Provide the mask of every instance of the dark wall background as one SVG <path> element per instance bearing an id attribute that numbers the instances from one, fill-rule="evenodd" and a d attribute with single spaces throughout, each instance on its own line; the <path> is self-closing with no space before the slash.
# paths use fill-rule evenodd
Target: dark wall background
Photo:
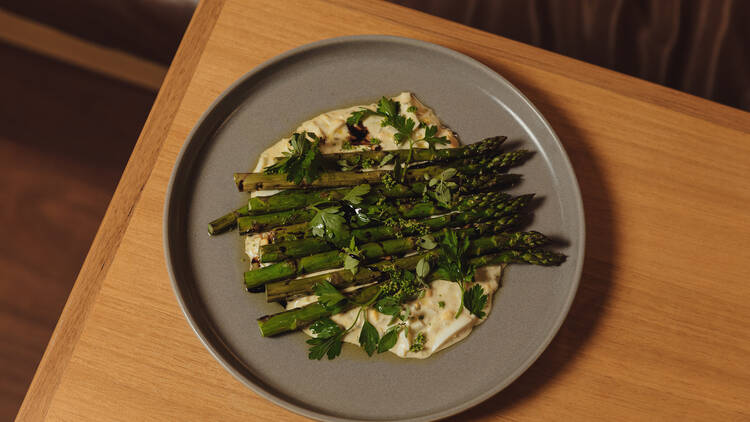
<path id="1" fill-rule="evenodd" d="M 750 110 L 750 1 L 744 0 L 467 0 L 461 1 L 439 0 L 390 0 L 393 2 L 588 62 L 612 69 L 745 110 Z"/>
<path id="2" fill-rule="evenodd" d="M 739 108 L 750 110 L 750 1 L 746 0 L 388 0 L 393 2 L 585 61 L 609 68 Z M 198 0 L 0 0 L 0 6 L 90 40 L 118 48 L 164 63 L 169 63 Z"/>

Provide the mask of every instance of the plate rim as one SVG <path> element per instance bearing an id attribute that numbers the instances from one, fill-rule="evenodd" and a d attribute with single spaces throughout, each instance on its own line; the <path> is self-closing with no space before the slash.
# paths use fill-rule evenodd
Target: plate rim
<path id="1" fill-rule="evenodd" d="M 176 158 L 165 193 L 163 213 L 162 239 L 164 247 L 165 262 L 169 276 L 171 286 L 181 310 L 192 330 L 215 360 L 236 379 L 260 396 L 281 407 L 303 416 L 323 421 L 355 421 L 359 419 L 343 418 L 296 404 L 252 381 L 234 369 L 208 340 L 189 311 L 185 298 L 176 278 L 172 256 L 176 252 L 172 245 L 170 232 L 172 211 L 178 202 L 175 197 L 174 183 L 185 164 L 185 155 L 193 138 L 213 112 L 236 88 L 267 68 L 296 55 L 326 47 L 354 42 L 392 42 L 429 50 L 449 56 L 487 74 L 508 88 L 529 107 L 552 137 L 554 143 L 561 152 L 562 163 L 571 177 L 572 188 L 578 223 L 580 229 L 577 239 L 579 250 L 571 288 L 563 308 L 543 342 L 512 374 L 492 388 L 473 398 L 451 408 L 417 417 L 396 420 L 414 422 L 442 419 L 465 411 L 496 395 L 518 379 L 543 353 L 557 334 L 567 317 L 580 285 L 585 254 L 586 238 L 585 213 L 578 179 L 563 144 L 544 116 L 518 88 L 490 67 L 467 55 L 435 43 L 399 36 L 375 34 L 342 36 L 324 39 L 302 45 L 286 51 L 263 62 L 242 75 L 219 94 L 201 115 L 185 139 Z"/>

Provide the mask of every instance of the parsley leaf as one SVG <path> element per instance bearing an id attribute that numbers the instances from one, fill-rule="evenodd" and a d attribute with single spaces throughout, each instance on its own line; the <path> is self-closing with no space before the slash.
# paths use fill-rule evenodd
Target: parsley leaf
<path id="1" fill-rule="evenodd" d="M 388 124 L 395 128 L 398 132 L 394 134 L 394 139 L 396 140 L 397 144 L 401 144 L 410 139 L 411 135 L 414 130 L 416 123 L 410 118 L 406 118 L 400 115 L 397 115 L 390 119 L 387 119 Z"/>
<path id="2" fill-rule="evenodd" d="M 455 317 L 457 318 L 462 312 L 464 305 L 464 292 L 466 283 L 473 281 L 475 268 L 468 264 L 467 253 L 469 246 L 469 239 L 465 236 L 460 237 L 453 231 L 447 231 L 443 238 L 441 245 L 442 252 L 439 256 L 438 261 L 438 270 L 439 278 L 443 278 L 455 282 L 459 285 L 461 292 L 461 303 Z"/>
<path id="3" fill-rule="evenodd" d="M 382 298 L 376 302 L 375 307 L 376 310 L 381 313 L 387 315 L 395 316 L 399 315 L 401 311 L 401 307 L 398 300 L 393 297 L 388 296 Z"/>
<path id="4" fill-rule="evenodd" d="M 391 100 L 384 96 L 379 100 L 377 107 L 377 112 L 382 115 L 388 117 L 392 117 L 398 114 L 400 105 L 398 102 Z"/>
<path id="5" fill-rule="evenodd" d="M 350 240 L 350 246 L 343 248 L 344 258 L 344 268 L 350 270 L 354 276 L 358 271 L 359 265 L 363 258 L 362 252 L 356 245 L 356 241 L 353 235 Z"/>
<path id="6" fill-rule="evenodd" d="M 349 233 L 344 216 L 343 216 L 339 207 L 334 206 L 317 210 L 316 214 L 311 220 L 309 224 L 313 235 L 319 237 L 337 242 L 339 242 L 347 237 Z"/>
<path id="7" fill-rule="evenodd" d="M 407 168 L 405 163 L 402 163 L 400 156 L 396 156 L 394 161 L 392 173 L 394 180 L 402 184 L 405 180 Z"/>
<path id="8" fill-rule="evenodd" d="M 379 167 L 381 167 L 387 164 L 395 158 L 395 155 L 391 153 L 388 153 L 386 156 L 385 155 L 379 164 Z"/>
<path id="9" fill-rule="evenodd" d="M 360 124 L 363 119 L 371 115 L 378 114 L 378 113 L 368 109 L 363 108 L 354 112 L 347 118 L 346 123 L 351 126 L 356 126 Z"/>
<path id="10" fill-rule="evenodd" d="M 322 305 L 326 310 L 331 311 L 336 309 L 338 304 L 346 300 L 346 297 L 341 293 L 331 284 L 327 281 L 324 281 L 315 285 L 314 292 L 318 297 L 318 303 Z"/>
<path id="11" fill-rule="evenodd" d="M 466 308 L 473 314 L 482 319 L 486 314 L 483 310 L 487 302 L 488 296 L 484 292 L 483 288 L 480 285 L 476 284 L 474 286 L 463 293 L 463 301 Z"/>
<path id="12" fill-rule="evenodd" d="M 311 330 L 317 337 L 307 340 L 307 344 L 311 345 L 308 355 L 308 358 L 312 360 L 320 360 L 323 356 L 327 356 L 329 360 L 334 358 L 340 355 L 345 331 L 338 325 L 328 318 L 317 321 L 311 326 Z"/>
<path id="13" fill-rule="evenodd" d="M 417 277 L 421 279 L 425 279 L 429 273 L 430 271 L 430 266 L 426 258 L 427 257 L 422 257 L 417 264 L 416 269 L 416 273 Z"/>
<path id="14" fill-rule="evenodd" d="M 429 180 L 428 186 L 434 189 L 431 196 L 442 206 L 446 208 L 450 208 L 451 196 L 452 198 L 451 190 L 459 186 L 454 182 L 449 181 L 457 174 L 456 168 L 448 168 L 441 173 L 440 175 Z"/>
<path id="15" fill-rule="evenodd" d="M 352 324 L 345 330 L 328 318 L 324 318 L 318 321 L 311 326 L 311 330 L 317 337 L 306 341 L 311 347 L 308 355 L 309 359 L 320 360 L 323 356 L 327 355 L 330 360 L 341 354 L 341 352 L 344 336 L 353 329 L 362 314 L 371 303 L 378 296 L 374 296 L 361 306 Z M 375 345 L 380 344 L 377 336 L 377 332 L 374 328 L 367 320 L 365 315 L 365 319 L 359 339 L 360 343 L 370 356 L 375 351 Z M 339 310 L 334 310 L 333 313 L 339 312 Z"/>
<path id="16" fill-rule="evenodd" d="M 383 126 L 390 126 L 397 130 L 393 137 L 398 145 L 408 141 L 413 145 L 412 134 L 417 126 L 417 123 L 412 119 L 399 114 L 401 104 L 384 96 L 378 101 L 376 112 L 365 108 L 353 112 L 347 119 L 347 124 L 351 126 L 359 125 L 364 118 L 371 115 L 378 115 L 383 117 L 381 124 Z M 413 111 L 411 108 L 406 111 Z M 428 139 L 434 138 L 434 132 L 433 136 Z"/>
<path id="17" fill-rule="evenodd" d="M 352 255 L 348 254 L 346 254 L 344 261 L 344 269 L 347 269 L 351 271 L 354 276 L 358 272 L 360 261 L 359 259 L 352 257 Z"/>
<path id="18" fill-rule="evenodd" d="M 369 356 L 372 356 L 378 346 L 380 339 L 379 333 L 375 327 L 365 318 L 360 334 L 359 338 L 359 342 L 360 346 L 364 349 Z"/>
<path id="19" fill-rule="evenodd" d="M 361 184 L 356 186 L 350 190 L 343 198 L 344 201 L 348 201 L 352 204 L 360 204 L 362 201 L 362 197 L 366 195 L 370 192 L 371 188 L 369 184 Z"/>
<path id="20" fill-rule="evenodd" d="M 328 338 L 337 334 L 342 331 L 341 327 L 329 318 L 323 318 L 313 323 L 310 327 L 311 331 L 318 337 Z"/>
<path id="21" fill-rule="evenodd" d="M 398 131 L 394 134 L 394 138 L 398 145 L 410 139 L 413 132 L 416 126 L 416 122 L 412 118 L 407 118 L 399 114 L 400 103 L 389 99 L 383 96 L 378 103 L 377 113 L 385 117 L 380 125 L 385 126 L 390 126 Z"/>
<path id="22" fill-rule="evenodd" d="M 435 249 L 433 248 L 437 247 L 437 243 L 432 235 L 423 235 L 418 241 L 418 246 L 421 248 L 428 250 Z"/>
<path id="23" fill-rule="evenodd" d="M 461 282 L 473 273 L 468 266 L 466 258 L 466 253 L 469 247 L 469 239 L 464 236 L 459 237 L 455 231 L 446 231 L 441 243 L 442 254 L 439 255 L 438 262 L 439 264 L 438 269 L 444 273 L 442 274 L 452 281 Z"/>
<path id="24" fill-rule="evenodd" d="M 327 355 L 328 359 L 331 360 L 340 355 L 343 341 L 343 333 L 338 335 L 327 338 L 313 338 L 306 341 L 312 346 L 309 350 L 308 357 L 310 359 L 317 360 L 321 360 L 324 355 Z"/>
<path id="25" fill-rule="evenodd" d="M 322 155 L 319 148 L 320 139 L 312 132 L 293 133 L 289 141 L 290 151 L 284 153 L 280 160 L 264 169 L 264 174 L 286 174 L 288 181 L 293 182 L 298 185 L 304 181 L 309 184 L 316 180 L 322 172 L 323 168 L 323 162 Z M 312 139 L 314 143 L 307 139 Z"/>
<path id="26" fill-rule="evenodd" d="M 377 353 L 383 353 L 391 349 L 395 345 L 398 340 L 398 336 L 403 327 L 402 323 L 389 328 L 379 341 L 377 349 Z"/>
<path id="27" fill-rule="evenodd" d="M 417 142 L 422 141 L 426 142 L 431 150 L 435 150 L 435 145 L 444 145 L 450 143 L 446 136 L 436 137 L 437 131 L 438 129 L 436 125 L 432 126 L 425 126 L 425 132 L 423 138 L 418 140 Z"/>

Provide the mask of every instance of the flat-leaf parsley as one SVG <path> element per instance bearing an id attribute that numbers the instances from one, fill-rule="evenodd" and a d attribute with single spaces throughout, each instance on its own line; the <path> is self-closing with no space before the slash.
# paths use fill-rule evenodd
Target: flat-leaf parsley
<path id="1" fill-rule="evenodd" d="M 323 164 L 322 155 L 319 148 L 320 139 L 313 132 L 303 132 L 299 133 L 294 133 L 289 141 L 290 151 L 283 153 L 283 157 L 280 160 L 264 169 L 264 174 L 286 174 L 287 180 L 299 185 L 304 181 L 309 184 L 316 180 L 320 175 L 323 169 Z M 312 143 L 309 139 L 313 139 Z"/>

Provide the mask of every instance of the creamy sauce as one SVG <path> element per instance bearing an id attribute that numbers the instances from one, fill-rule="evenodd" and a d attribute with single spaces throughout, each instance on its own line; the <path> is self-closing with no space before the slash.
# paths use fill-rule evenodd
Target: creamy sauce
<path id="1" fill-rule="evenodd" d="M 400 357 L 409 358 L 425 358 L 466 338 L 475 326 L 483 322 L 487 317 L 479 319 L 464 308 L 459 317 L 455 319 L 460 303 L 461 292 L 457 283 L 444 280 L 436 280 L 430 284 L 422 298 L 404 304 L 404 309 L 408 308 L 407 330 L 401 330 L 396 345 L 389 351 Z M 375 110 L 378 104 L 358 106 L 327 112 L 301 124 L 295 132 L 308 131 L 326 139 L 320 148 L 323 153 L 340 152 L 349 135 L 346 125 L 346 118 L 354 111 L 364 108 Z M 438 126 L 438 136 L 446 136 L 454 147 L 459 145 L 455 134 L 441 123 L 433 111 L 419 102 L 413 94 L 405 91 L 392 99 L 401 103 L 401 113 L 415 120 Z M 375 137 L 381 141 L 381 147 L 386 150 L 398 148 L 393 138 L 396 129 L 381 126 L 382 116 L 369 116 L 361 121 L 369 133 L 367 138 Z M 493 293 L 498 289 L 502 271 L 501 265 L 477 269 L 475 280 L 489 296 L 484 311 L 489 315 Z M 389 326 L 390 316 L 381 314 L 372 308 L 361 314 L 354 328 L 343 338 L 346 342 L 357 344 L 364 317 L 383 335 Z M 288 149 L 289 138 L 284 138 L 263 152 L 254 171 L 259 172 L 272 163 Z M 251 260 L 259 255 L 260 246 L 268 243 L 267 237 L 262 234 L 246 236 L 245 249 Z M 330 317 L 337 323 L 346 328 L 353 325 L 359 309 L 352 310 Z M 307 296 L 288 302 L 287 310 L 315 302 L 317 296 Z M 418 333 L 425 333 L 424 350 L 417 352 L 408 351 Z M 418 129 L 415 136 L 420 139 L 423 135 L 424 129 Z M 275 193 L 269 190 L 256 194 L 265 195 Z M 411 106 L 417 107 L 415 112 L 406 111 Z M 306 328 L 307 335 L 313 335 Z"/>

